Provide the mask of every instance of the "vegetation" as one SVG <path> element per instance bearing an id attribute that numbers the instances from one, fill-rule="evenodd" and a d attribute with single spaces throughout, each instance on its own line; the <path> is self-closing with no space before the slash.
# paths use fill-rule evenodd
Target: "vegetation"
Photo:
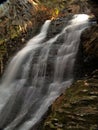
<path id="1" fill-rule="evenodd" d="M 17 50 L 18 49 L 22 47 L 20 46 L 24 46 L 20 44 L 26 43 L 27 40 L 31 38 L 34 34 L 34 33 L 40 24 L 41 25 L 46 19 L 50 19 L 50 12 L 48 12 L 46 7 L 45 7 L 37 0 L 36 1 L 30 0 L 8 0 L 8 1 L 1 5 L 0 6 L 0 75 L 2 74 L 7 62 L 10 56 L 11 57 Z M 32 35 L 30 33 L 31 31 Z"/>
<path id="2" fill-rule="evenodd" d="M 5 67 L 6 63 L 11 56 L 17 51 L 16 46 L 18 46 L 18 48 L 21 48 L 21 44 L 20 46 L 19 44 L 24 43 L 29 39 L 35 34 L 37 28 L 42 25 L 43 22 L 47 19 L 53 19 L 57 17 L 60 13 L 60 12 L 64 7 L 64 1 L 60 1 L 52 0 L 54 1 L 48 0 L 49 1 L 41 0 L 7 0 L 7 2 L 5 2 L 1 5 L 0 6 L 0 74 L 2 74 Z M 18 44 L 16 38 L 17 39 L 19 39 Z M 61 5 L 62 3 L 62 7 L 61 9 Z M 29 33 L 32 33 L 32 36 L 31 34 Z M 31 37 L 29 36 L 31 35 Z M 66 4 L 66 1 L 65 2 Z M 13 47 L 10 47 L 11 46 Z M 15 51 L 12 51 L 13 50 Z"/>

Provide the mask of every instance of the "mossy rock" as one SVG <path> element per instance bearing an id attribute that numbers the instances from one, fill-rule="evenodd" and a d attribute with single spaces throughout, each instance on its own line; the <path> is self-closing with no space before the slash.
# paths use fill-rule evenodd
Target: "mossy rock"
<path id="1" fill-rule="evenodd" d="M 97 76 L 98 70 L 97 71 L 93 73 L 92 77 L 86 78 L 83 80 L 79 80 L 72 85 L 71 87 L 66 90 L 64 94 L 59 97 L 53 104 L 51 107 L 48 117 L 45 119 L 43 124 L 40 129 L 41 130 L 97 130 L 98 128 L 98 80 Z"/>

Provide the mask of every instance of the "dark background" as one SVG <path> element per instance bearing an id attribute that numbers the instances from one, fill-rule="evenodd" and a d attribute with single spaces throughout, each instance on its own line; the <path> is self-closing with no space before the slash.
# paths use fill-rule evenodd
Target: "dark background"
<path id="1" fill-rule="evenodd" d="M 8 0 L 0 0 L 0 4 L 1 4 L 7 1 Z"/>

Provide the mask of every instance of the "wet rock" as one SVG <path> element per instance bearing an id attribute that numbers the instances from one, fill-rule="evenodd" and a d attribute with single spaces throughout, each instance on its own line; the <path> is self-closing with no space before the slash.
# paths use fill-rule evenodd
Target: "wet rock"
<path id="1" fill-rule="evenodd" d="M 58 130 L 60 128 L 58 124 L 62 124 L 61 130 L 86 130 L 88 129 L 97 130 L 98 126 L 98 90 L 98 80 L 95 78 L 94 80 L 93 74 L 96 75 L 97 77 L 97 71 L 96 74 L 93 72 L 93 73 L 90 77 L 83 80 L 80 80 L 74 83 L 70 88 L 66 89 L 65 93 L 62 95 L 53 103 L 51 111 L 46 119 L 43 124 L 40 130 L 48 130 L 52 130 L 52 125 L 54 130 Z M 48 129 L 46 125 L 48 122 Z M 87 83 L 88 85 L 84 84 Z"/>
<path id="2" fill-rule="evenodd" d="M 97 24 L 98 22 L 98 1 L 96 0 L 88 0 L 88 1 L 91 11 L 95 16 L 97 20 Z"/>
<path id="3" fill-rule="evenodd" d="M 97 52 L 98 48 L 98 43 L 97 45 L 98 41 L 98 26 L 96 25 L 95 25 L 91 27 L 90 28 L 85 30 L 82 34 L 81 39 L 81 50 L 79 50 L 81 53 L 81 57 L 77 59 L 81 59 L 80 62 L 82 66 L 81 68 L 83 73 L 89 75 L 96 69 L 98 68 L 98 50 Z"/>

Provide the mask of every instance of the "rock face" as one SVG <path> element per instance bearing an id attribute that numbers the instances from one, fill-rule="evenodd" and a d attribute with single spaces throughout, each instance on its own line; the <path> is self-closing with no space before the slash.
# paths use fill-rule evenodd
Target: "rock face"
<path id="1" fill-rule="evenodd" d="M 81 37 L 81 41 L 82 45 L 83 49 L 82 47 L 83 51 L 83 60 L 84 64 L 83 62 L 84 65 L 85 73 L 88 73 L 89 74 L 97 68 L 98 68 L 98 25 L 95 25 L 90 28 L 84 31 Z"/>
<path id="2" fill-rule="evenodd" d="M 91 11 L 96 17 L 97 19 L 97 24 L 98 22 L 98 1 L 94 0 L 87 0 L 89 4 Z"/>
<path id="3" fill-rule="evenodd" d="M 57 99 L 52 106 L 49 112 L 48 116 L 45 120 L 43 124 L 40 129 L 41 130 L 89 130 L 97 130 L 98 128 L 98 70 L 97 70 L 91 74 L 91 77 L 83 79 L 84 80 L 79 80 L 72 85 L 71 87 L 66 90 L 66 92 Z"/>
<path id="4" fill-rule="evenodd" d="M 88 55 L 92 55 L 94 57 L 98 58 L 98 25 L 96 25 L 84 31 L 83 35 L 82 33 L 83 48 L 86 54 Z"/>

